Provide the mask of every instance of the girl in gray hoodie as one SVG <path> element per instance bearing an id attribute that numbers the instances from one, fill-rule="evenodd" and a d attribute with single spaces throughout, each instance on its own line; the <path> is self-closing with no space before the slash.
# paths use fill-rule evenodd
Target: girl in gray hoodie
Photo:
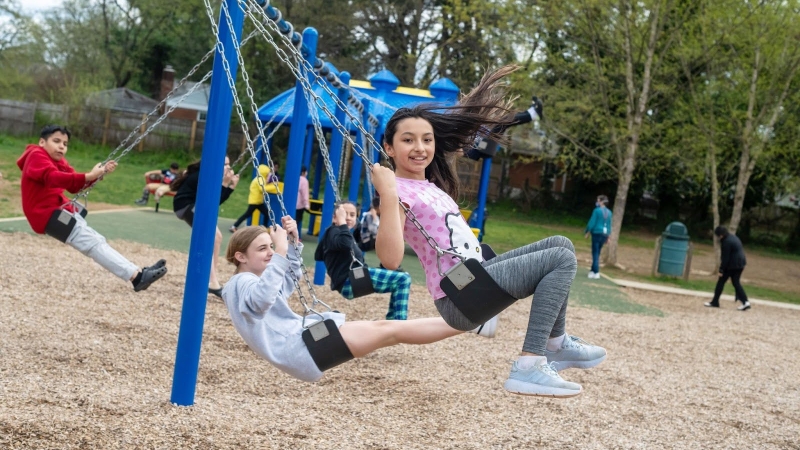
<path id="1" fill-rule="evenodd" d="M 298 241 L 297 223 L 289 215 L 281 219 L 283 226 L 269 229 L 262 227 L 245 227 L 235 231 L 229 243 L 225 259 L 236 266 L 236 273 L 224 286 L 222 296 L 231 316 L 234 327 L 253 351 L 277 368 L 298 379 L 311 382 L 319 381 L 323 374 L 315 364 L 302 339 L 303 317 L 292 311 L 287 302 L 294 289 L 296 279 L 301 279 L 301 261 L 298 252 L 302 253 L 302 243 L 289 246 L 289 240 Z M 447 325 L 440 317 L 400 321 L 389 320 L 345 322 L 344 313 L 326 312 L 321 315 L 335 321 L 346 344 L 353 356 L 358 358 L 380 348 L 400 344 L 428 344 L 463 333 Z"/>

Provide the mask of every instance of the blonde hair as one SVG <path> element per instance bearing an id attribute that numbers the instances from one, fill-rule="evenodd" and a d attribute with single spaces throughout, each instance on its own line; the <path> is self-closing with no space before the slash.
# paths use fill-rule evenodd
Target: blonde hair
<path id="1" fill-rule="evenodd" d="M 268 229 L 263 226 L 248 226 L 239 229 L 233 234 L 228 244 L 226 252 L 226 260 L 237 268 L 237 273 L 239 268 L 240 263 L 235 257 L 236 252 L 245 253 L 254 240 L 263 233 L 268 233 Z"/>

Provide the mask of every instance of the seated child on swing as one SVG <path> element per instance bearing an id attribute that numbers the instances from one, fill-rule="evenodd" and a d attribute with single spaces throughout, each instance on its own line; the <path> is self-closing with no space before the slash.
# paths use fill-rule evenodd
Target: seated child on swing
<path id="1" fill-rule="evenodd" d="M 533 298 L 525 337 L 519 358 L 513 363 L 504 387 L 507 391 L 518 394 L 555 397 L 573 397 L 583 392 L 579 384 L 563 380 L 557 371 L 570 368 L 591 368 L 601 363 L 606 357 L 606 350 L 566 333 L 565 326 L 569 291 L 577 269 L 574 247 L 568 238 L 555 236 L 515 249 L 485 261 L 480 246 L 453 199 L 458 198 L 458 178 L 451 160 L 473 142 L 476 135 L 487 132 L 490 137 L 502 142 L 503 137 L 490 130 L 500 130 L 513 121 L 502 88 L 502 78 L 514 71 L 516 67 L 508 66 L 484 76 L 480 83 L 455 106 L 419 105 L 398 109 L 386 124 L 383 147 L 395 167 L 394 171 L 376 164 L 372 168 L 373 184 L 384 205 L 403 203 L 411 210 L 419 225 L 408 219 L 401 207 L 383 207 L 376 245 L 376 253 L 386 268 L 398 267 L 403 258 L 405 241 L 414 249 L 426 273 L 427 286 L 441 316 L 454 328 L 468 330 L 480 325 L 469 319 L 441 289 L 442 275 L 461 261 L 448 255 L 438 255 L 419 228 L 424 229 L 440 248 L 470 259 L 477 259 L 494 282 L 506 293 L 516 299 Z"/>
<path id="2" fill-rule="evenodd" d="M 261 226 L 247 226 L 239 229 L 231 236 L 225 258 L 236 267 L 235 274 L 224 286 L 222 295 L 236 330 L 255 353 L 280 370 L 300 380 L 311 382 L 320 380 L 324 374 L 316 365 L 302 339 L 304 329 L 303 317 L 292 311 L 287 302 L 295 289 L 295 281 L 301 278 L 301 261 L 293 245 L 289 245 L 287 237 L 296 242 L 299 236 L 296 222 L 288 215 L 281 219 L 283 227 L 278 226 L 268 229 Z M 361 321 L 345 322 L 344 314 L 333 311 L 320 313 L 324 318 L 334 320 L 353 357 L 360 358 L 377 349 L 399 344 L 428 344 L 462 333 L 450 327 L 440 318 L 427 318 L 404 321 Z M 306 318 L 306 327 L 316 321 L 314 315 Z M 298 251 L 302 253 L 302 243 L 297 242 Z"/>
<path id="3" fill-rule="evenodd" d="M 49 125 L 42 128 L 38 145 L 29 144 L 16 163 L 22 172 L 21 183 L 22 204 L 24 213 L 31 227 L 36 233 L 44 234 L 51 217 L 64 211 L 74 218 L 76 223 L 66 240 L 67 244 L 89 257 L 111 273 L 124 280 L 131 281 L 136 292 L 146 289 L 154 282 L 164 276 L 167 272 L 166 263 L 163 259 L 148 267 L 140 268 L 128 260 L 107 244 L 105 238 L 88 225 L 86 221 L 63 194 L 64 190 L 77 193 L 116 169 L 117 163 L 112 160 L 103 165 L 99 163 L 88 173 L 77 173 L 65 158 L 68 148 L 70 133 L 65 126 Z"/>
<path id="4" fill-rule="evenodd" d="M 351 202 L 344 202 L 337 205 L 334 211 L 333 225 L 326 229 L 322 239 L 315 252 L 315 261 L 324 261 L 327 273 L 331 279 L 331 289 L 337 291 L 348 300 L 354 299 L 354 294 L 349 277 L 350 268 L 354 257 L 362 264 L 366 266 L 362 252 L 356 243 L 352 231 L 357 224 L 357 212 L 356 205 Z M 376 293 L 391 293 L 387 315 L 386 320 L 406 320 L 408 316 L 408 301 L 411 283 L 410 274 L 403 272 L 370 267 L 368 269 L 373 288 Z"/>

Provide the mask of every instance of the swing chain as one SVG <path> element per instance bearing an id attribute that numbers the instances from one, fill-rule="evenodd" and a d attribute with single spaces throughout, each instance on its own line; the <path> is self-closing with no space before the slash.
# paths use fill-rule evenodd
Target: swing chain
<path id="1" fill-rule="evenodd" d="M 334 174 L 335 173 L 327 146 L 327 142 L 322 129 L 320 119 L 307 90 L 303 89 L 303 93 L 308 106 L 314 127 L 315 134 L 319 145 L 328 178 L 330 183 L 333 188 L 336 203 L 341 202 L 341 192 L 335 177 Z"/>
<path id="2" fill-rule="evenodd" d="M 268 148 L 267 143 L 276 133 L 288 118 L 288 114 L 286 114 L 272 130 L 268 136 L 266 137 L 267 141 L 262 143 L 262 146 Z M 288 95 L 284 102 L 276 109 L 274 114 L 271 117 L 267 124 L 271 124 L 284 107 L 292 100 Z M 240 176 L 252 161 L 252 155 L 242 166 L 236 174 Z M 239 163 L 247 153 L 245 148 L 231 165 L 232 167 Z"/>
<path id="3" fill-rule="evenodd" d="M 308 94 L 313 97 L 315 102 L 329 117 L 336 128 L 345 136 L 356 152 L 367 164 L 371 171 L 371 163 L 359 145 L 355 143 L 347 130 L 334 116 L 313 90 L 306 79 L 299 73 L 299 69 L 292 64 L 283 50 L 275 42 L 269 33 L 263 32 L 266 39 L 271 43 L 278 53 L 279 58 L 283 60 L 293 72 Z M 414 213 L 401 202 L 400 203 L 406 216 L 421 233 L 428 243 L 435 251 L 437 255 L 437 267 L 441 276 L 440 259 L 447 253 L 462 260 L 466 258 L 457 253 L 440 248 L 436 242 L 424 229 L 417 219 Z M 367 134 L 361 125 L 360 121 L 352 115 L 349 110 L 328 87 L 326 83 L 322 82 L 320 84 L 336 103 L 340 107 L 345 111 L 350 119 L 359 129 L 362 133 Z M 258 28 L 263 23 L 274 29 L 276 25 L 270 21 L 253 21 Z M 373 142 L 374 147 L 388 160 L 388 156 L 383 150 Z M 295 52 L 295 58 L 299 54 L 292 45 L 286 46 Z M 244 8 L 245 13 L 252 18 L 253 13 Z M 297 58 L 304 63 L 304 67 L 310 64 L 302 58 Z M 254 8 L 258 11 L 264 12 L 259 8 Z M 246 0 L 240 0 L 240 4 Z"/>
<path id="4" fill-rule="evenodd" d="M 265 38 L 275 49 L 279 57 L 293 73 L 295 77 L 313 98 L 318 107 L 323 110 L 332 123 L 345 137 L 350 144 L 355 148 L 361 149 L 346 129 L 330 110 L 322 99 L 313 90 L 309 82 L 300 70 L 300 68 L 295 66 L 281 47 L 277 44 L 268 31 L 264 28 L 264 24 L 271 29 L 279 34 L 280 38 L 285 40 L 286 45 L 301 64 L 301 66 L 318 80 L 321 87 L 331 98 L 338 107 L 342 109 L 361 133 L 367 133 L 358 117 L 351 112 L 346 104 L 341 101 L 331 90 L 321 77 L 301 54 L 288 38 L 282 35 L 277 25 L 271 20 L 255 20 L 253 10 L 269 19 L 263 9 L 259 8 L 255 0 L 249 0 L 254 6 L 246 8 L 247 0 L 239 0 L 240 7 L 250 17 L 254 24 L 262 33 Z M 375 148 L 388 159 L 388 157 L 379 146 Z M 367 162 L 363 151 L 356 152 Z"/>
<path id="5" fill-rule="evenodd" d="M 207 14 L 217 37 L 217 45 L 222 56 L 223 68 L 226 74 L 229 87 L 232 91 L 238 117 L 247 136 L 249 136 L 249 128 L 240 102 L 238 98 L 238 94 L 227 59 L 224 55 L 224 47 L 219 38 L 218 28 L 214 19 L 209 0 L 204 0 Z M 296 276 L 292 277 L 297 292 L 306 315 L 310 312 L 315 312 L 312 307 L 318 304 L 323 304 L 329 311 L 333 309 L 317 298 L 314 291 L 306 268 L 302 261 L 296 239 L 291 239 L 295 253 L 301 260 L 300 268 L 313 301 L 311 307 L 309 307 L 299 285 L 299 281 Z M 246 91 L 252 111 L 258 123 L 257 131 L 262 142 L 266 142 L 254 98 L 253 92 L 236 37 L 232 34 L 232 41 L 242 73 L 242 78 L 246 86 Z M 273 224 L 277 224 L 273 211 L 269 203 L 266 191 L 265 181 L 257 169 L 256 155 L 251 142 L 248 138 L 247 148 L 250 152 L 252 161 L 257 175 L 258 183 L 262 190 L 262 198 L 267 208 L 270 219 Z M 273 181 L 283 214 L 288 215 L 277 181 Z M 232 20 L 224 1 L 222 7 L 229 29 L 233 30 Z M 269 153 L 265 152 L 266 161 L 273 172 L 274 166 Z"/>

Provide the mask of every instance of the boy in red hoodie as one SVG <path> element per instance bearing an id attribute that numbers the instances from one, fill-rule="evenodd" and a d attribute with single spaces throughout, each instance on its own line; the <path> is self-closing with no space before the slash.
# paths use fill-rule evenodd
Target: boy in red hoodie
<path id="1" fill-rule="evenodd" d="M 107 244 L 106 239 L 89 226 L 81 215 L 63 194 L 64 189 L 74 194 L 96 182 L 101 176 L 113 172 L 117 165 L 116 161 L 109 161 L 104 165 L 98 163 L 89 173 L 77 173 L 65 159 L 70 133 L 65 126 L 49 125 L 42 128 L 38 145 L 30 144 L 16 163 L 22 172 L 21 189 L 23 210 L 30 225 L 36 233 L 44 234 L 51 217 L 64 211 L 74 218 L 76 222 L 74 227 L 67 238 L 66 243 L 92 259 L 110 272 L 122 279 L 131 281 L 136 292 L 143 290 L 165 275 L 167 271 L 165 260 L 161 260 L 152 266 L 140 269 Z"/>

